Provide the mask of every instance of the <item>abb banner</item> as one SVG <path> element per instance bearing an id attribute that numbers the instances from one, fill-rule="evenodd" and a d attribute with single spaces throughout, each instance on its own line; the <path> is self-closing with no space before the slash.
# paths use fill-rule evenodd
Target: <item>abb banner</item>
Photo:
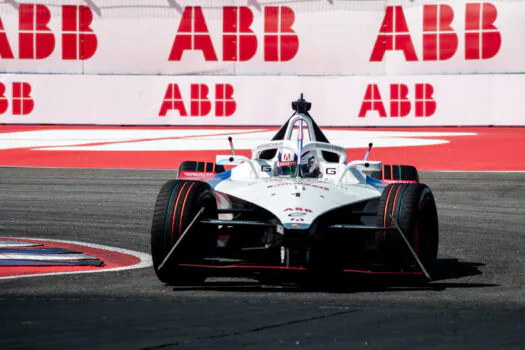
<path id="1" fill-rule="evenodd" d="M 240 126 L 281 125 L 292 113 L 290 102 L 297 99 L 301 92 L 313 105 L 311 114 L 321 126 L 419 126 L 494 125 L 525 125 L 522 106 L 525 87 L 525 74 L 481 75 L 446 75 L 335 77 L 301 77 L 283 76 L 279 77 L 191 76 L 143 76 L 14 74 L 4 76 L 0 83 L 0 124 L 90 124 L 113 125 L 211 125 Z"/>
<path id="2" fill-rule="evenodd" d="M 197 0 L 139 0 L 129 1 L 91 0 L 82 2 L 70 0 L 3 1 L 0 5 L 0 72 L 20 73 L 135 74 L 266 75 L 284 74 L 317 75 L 446 74 L 455 73 L 510 73 L 525 72 L 525 20 L 525 1 L 444 0 L 423 1 L 237 0 L 219 1 Z"/>

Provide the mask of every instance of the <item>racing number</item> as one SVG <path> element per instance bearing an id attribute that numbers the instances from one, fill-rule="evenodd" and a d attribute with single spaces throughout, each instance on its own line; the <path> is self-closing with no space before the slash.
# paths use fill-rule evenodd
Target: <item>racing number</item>
<path id="1" fill-rule="evenodd" d="M 326 168 L 326 174 L 329 175 L 336 175 L 337 171 L 336 172 L 336 168 Z"/>
<path id="2" fill-rule="evenodd" d="M 270 165 L 266 165 L 265 164 L 261 165 L 261 171 L 264 172 L 271 172 L 272 167 Z"/>

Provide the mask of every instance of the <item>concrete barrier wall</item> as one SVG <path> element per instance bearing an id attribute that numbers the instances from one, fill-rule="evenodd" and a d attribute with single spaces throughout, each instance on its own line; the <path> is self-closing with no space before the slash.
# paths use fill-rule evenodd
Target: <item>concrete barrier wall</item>
<path id="1" fill-rule="evenodd" d="M 358 126 L 524 125 L 520 104 L 525 85 L 525 1 L 349 1 L 229 0 L 211 2 L 203 0 L 89 0 L 79 5 L 78 1 L 49 0 L 45 1 L 10 1 L 0 4 L 0 123 L 203 125 L 279 125 L 290 113 L 290 102 L 302 93 L 314 103 L 313 113 L 322 125 Z"/>

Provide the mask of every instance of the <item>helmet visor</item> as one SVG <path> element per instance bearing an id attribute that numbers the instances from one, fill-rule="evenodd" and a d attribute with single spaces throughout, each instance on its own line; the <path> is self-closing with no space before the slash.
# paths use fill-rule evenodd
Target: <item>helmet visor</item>
<path id="1" fill-rule="evenodd" d="M 290 161 L 291 162 L 278 162 L 279 175 L 286 175 L 290 176 L 295 174 L 297 170 L 297 162 L 293 161 L 294 162 Z"/>

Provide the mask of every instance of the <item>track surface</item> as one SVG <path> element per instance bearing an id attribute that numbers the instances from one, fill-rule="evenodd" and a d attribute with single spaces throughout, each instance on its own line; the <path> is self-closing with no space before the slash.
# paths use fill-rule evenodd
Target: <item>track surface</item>
<path id="1" fill-rule="evenodd" d="M 183 289 L 164 286 L 156 278 L 151 269 L 72 276 L 39 277 L 0 281 L 0 348 L 107 349 L 176 348 L 190 349 L 251 348 L 255 349 L 282 348 L 401 349 L 448 349 L 457 348 L 490 349 L 524 349 L 525 343 L 525 173 L 503 174 L 422 173 L 422 181 L 430 185 L 438 203 L 441 232 L 439 275 L 431 288 L 394 288 L 387 290 L 360 289 L 347 287 L 336 290 L 306 291 L 291 287 L 262 286 L 250 280 L 216 279 L 203 288 Z M 149 232 L 152 210 L 157 193 L 164 181 L 174 176 L 168 171 L 77 170 L 0 168 L 0 235 L 78 240 L 149 252 Z"/>

